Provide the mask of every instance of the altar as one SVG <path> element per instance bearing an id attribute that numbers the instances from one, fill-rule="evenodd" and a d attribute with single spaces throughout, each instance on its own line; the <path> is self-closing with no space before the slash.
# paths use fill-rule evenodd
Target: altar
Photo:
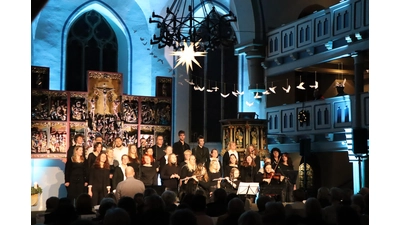
<path id="1" fill-rule="evenodd" d="M 262 161 L 265 157 L 269 156 L 269 152 L 267 148 L 267 135 L 266 130 L 267 124 L 267 120 L 255 118 L 256 114 L 253 112 L 239 112 L 236 119 L 230 119 L 220 120 L 222 128 L 222 146 L 221 155 L 223 155 L 227 149 L 229 142 L 235 142 L 237 146 L 237 150 L 242 161 L 244 158 L 245 150 L 249 145 L 253 145 L 258 151 L 258 153 Z"/>

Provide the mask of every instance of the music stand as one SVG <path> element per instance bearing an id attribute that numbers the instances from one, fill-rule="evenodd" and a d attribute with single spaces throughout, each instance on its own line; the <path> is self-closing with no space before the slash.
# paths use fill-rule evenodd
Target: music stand
<path id="1" fill-rule="evenodd" d="M 257 195 L 257 194 L 259 191 L 259 183 L 257 182 L 240 182 L 238 188 L 237 195 L 245 195 L 246 199 L 247 197 L 247 195 Z"/>

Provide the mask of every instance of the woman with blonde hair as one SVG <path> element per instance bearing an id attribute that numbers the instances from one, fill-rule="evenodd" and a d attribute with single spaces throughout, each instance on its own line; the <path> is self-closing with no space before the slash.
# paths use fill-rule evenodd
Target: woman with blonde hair
<path id="1" fill-rule="evenodd" d="M 226 152 L 224 153 L 223 158 L 223 167 L 224 169 L 229 165 L 230 161 L 230 157 L 232 154 L 235 155 L 237 162 L 238 165 L 240 165 L 240 160 L 239 155 L 236 149 L 236 143 L 234 142 L 230 142 L 228 146 L 228 148 Z M 229 175 L 225 174 L 224 174 L 225 177 Z"/>
<path id="2" fill-rule="evenodd" d="M 85 158 L 83 154 L 83 146 L 74 146 L 72 157 L 66 162 L 65 169 L 65 186 L 67 189 L 67 196 L 73 203 L 79 195 L 86 192 L 86 187 L 88 184 L 88 173 L 87 164 Z"/>
<path id="3" fill-rule="evenodd" d="M 180 178 L 180 168 L 177 163 L 177 159 L 176 155 L 172 153 L 168 155 L 168 163 L 164 166 L 162 168 L 160 172 L 160 177 L 162 181 L 162 183 L 166 190 L 170 190 L 175 192 L 177 195 L 178 191 L 178 187 Z"/>
<path id="4" fill-rule="evenodd" d="M 240 176 L 240 172 L 238 168 L 232 168 L 229 174 L 229 177 L 225 178 L 226 179 L 221 182 L 221 188 L 225 189 L 227 193 L 228 194 L 233 193 L 237 193 L 238 188 L 240 181 L 241 183 Z"/>
<path id="5" fill-rule="evenodd" d="M 186 191 L 187 185 L 189 180 L 193 178 L 193 175 L 197 167 L 195 155 L 191 155 L 189 158 L 189 160 L 181 169 L 181 173 L 180 187 L 180 191 L 178 192 L 185 193 L 186 193 Z"/>
<path id="6" fill-rule="evenodd" d="M 184 168 L 182 167 L 185 166 L 189 161 L 191 154 L 192 156 L 192 151 L 189 149 L 188 149 L 184 151 L 184 161 L 179 164 L 180 168 Z"/>
<path id="7" fill-rule="evenodd" d="M 208 174 L 210 185 L 209 192 L 210 190 L 210 196 L 216 189 L 220 188 L 221 178 L 222 176 L 220 164 L 218 160 L 210 160 L 210 162 L 208 170 Z"/>

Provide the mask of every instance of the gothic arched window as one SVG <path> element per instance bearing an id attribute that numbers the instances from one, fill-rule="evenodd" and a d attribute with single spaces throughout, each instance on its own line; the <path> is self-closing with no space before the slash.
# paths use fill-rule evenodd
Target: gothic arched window
<path id="1" fill-rule="evenodd" d="M 110 25 L 102 15 L 95 10 L 91 10 L 78 17 L 71 26 L 68 34 L 66 58 L 66 91 L 87 91 L 87 71 L 89 70 L 113 72 L 118 72 L 118 42 L 114 31 Z"/>
<path id="2" fill-rule="evenodd" d="M 312 167 L 311 168 L 310 164 L 306 163 L 306 167 L 304 169 L 304 163 L 301 163 L 299 167 L 298 173 L 299 175 L 299 183 L 298 188 L 305 188 L 306 185 L 306 188 L 311 188 L 313 185 L 313 175 L 314 173 Z"/>

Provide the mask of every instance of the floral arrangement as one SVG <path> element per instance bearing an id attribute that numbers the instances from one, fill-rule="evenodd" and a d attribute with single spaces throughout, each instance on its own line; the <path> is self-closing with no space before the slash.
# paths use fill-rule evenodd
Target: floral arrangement
<path id="1" fill-rule="evenodd" d="M 302 124 L 305 123 L 308 121 L 309 117 L 309 112 L 305 110 L 301 110 L 298 114 L 298 120 L 300 123 L 300 125 L 304 125 Z"/>
<path id="2" fill-rule="evenodd" d="M 31 187 L 31 195 L 37 194 L 41 194 L 42 193 L 42 189 L 35 181 L 34 186 Z"/>

